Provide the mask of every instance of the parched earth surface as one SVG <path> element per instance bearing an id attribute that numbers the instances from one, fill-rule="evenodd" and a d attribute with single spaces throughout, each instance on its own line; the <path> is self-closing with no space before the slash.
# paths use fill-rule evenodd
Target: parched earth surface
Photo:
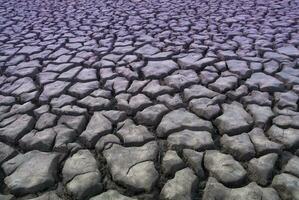
<path id="1" fill-rule="evenodd" d="M 68 200 L 72 199 L 85 200 L 154 200 L 158 199 L 177 200 L 294 200 L 299 199 L 299 118 L 298 102 L 299 94 L 299 0 L 135 0 L 60 0 L 0 0 L 0 200 Z"/>

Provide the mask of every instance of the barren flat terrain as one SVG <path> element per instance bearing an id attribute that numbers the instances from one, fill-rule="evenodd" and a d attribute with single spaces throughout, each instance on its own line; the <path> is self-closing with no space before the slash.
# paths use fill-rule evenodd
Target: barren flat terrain
<path id="1" fill-rule="evenodd" d="M 299 14 L 299 0 L 43 0 L 0 0 L 0 200 L 195 200 L 299 200 Z"/>

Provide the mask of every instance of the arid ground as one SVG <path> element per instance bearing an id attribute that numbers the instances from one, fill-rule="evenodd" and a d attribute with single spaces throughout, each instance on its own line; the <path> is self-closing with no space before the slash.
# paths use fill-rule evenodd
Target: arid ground
<path id="1" fill-rule="evenodd" d="M 299 200 L 299 111 L 298 107 L 299 91 L 299 0 L 294 0 L 0 0 L 0 200 L 7 200 L 160 200 Z"/>

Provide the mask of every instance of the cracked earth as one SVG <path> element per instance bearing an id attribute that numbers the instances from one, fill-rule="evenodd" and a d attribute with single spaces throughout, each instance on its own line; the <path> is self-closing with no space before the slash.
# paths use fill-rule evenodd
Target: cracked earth
<path id="1" fill-rule="evenodd" d="M 105 0 L 46 0 L 0 0 L 0 200 L 138 200 L 221 200 L 299 200 L 299 112 L 298 107 L 299 87 L 299 0 L 146 0 L 119 1 Z"/>

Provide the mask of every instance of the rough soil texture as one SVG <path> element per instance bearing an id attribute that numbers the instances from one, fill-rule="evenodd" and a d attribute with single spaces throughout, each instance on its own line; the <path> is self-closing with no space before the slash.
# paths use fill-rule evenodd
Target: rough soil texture
<path id="1" fill-rule="evenodd" d="M 0 0 L 0 200 L 56 200 L 65 199 L 86 200 L 155 200 L 159 199 L 176 200 L 279 200 L 299 200 L 299 112 L 298 108 L 299 90 L 299 0 L 134 0 L 130 1 L 124 0 Z"/>

